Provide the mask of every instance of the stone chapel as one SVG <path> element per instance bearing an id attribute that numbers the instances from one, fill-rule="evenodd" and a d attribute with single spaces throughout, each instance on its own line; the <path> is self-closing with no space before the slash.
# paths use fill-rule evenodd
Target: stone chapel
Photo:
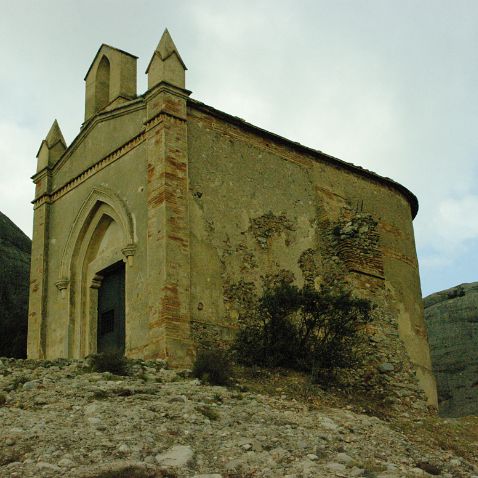
<path id="1" fill-rule="evenodd" d="M 29 358 L 83 357 L 96 352 L 116 350 L 130 357 L 167 358 L 177 365 L 190 364 L 198 344 L 205 340 L 227 341 L 232 338 L 250 298 L 260 292 L 264 281 L 285 277 L 299 284 L 319 284 L 328 273 L 339 274 L 360 294 L 373 299 L 388 320 L 370 332 L 387 345 L 400 341 L 431 404 L 437 402 L 425 326 L 412 221 L 418 211 L 418 200 L 409 190 L 394 181 L 279 136 L 191 98 L 185 84 L 186 66 L 166 29 L 146 69 L 148 90 L 137 95 L 136 56 L 103 43 L 86 73 L 85 120 L 77 137 L 67 146 L 56 120 L 39 148 L 35 176 L 34 218 L 29 311 L 28 350 Z"/>

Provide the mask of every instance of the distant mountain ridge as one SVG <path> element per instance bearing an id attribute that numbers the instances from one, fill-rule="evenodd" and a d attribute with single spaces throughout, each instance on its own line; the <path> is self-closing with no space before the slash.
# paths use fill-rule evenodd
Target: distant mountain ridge
<path id="1" fill-rule="evenodd" d="M 424 298 L 424 307 L 432 359 L 433 369 L 437 382 L 440 415 L 454 417 L 469 415 L 478 415 L 478 282 L 459 285 L 430 295 Z"/>
<path id="2" fill-rule="evenodd" d="M 21 357 L 26 357 L 26 345 L 28 313 L 29 277 L 31 249 L 31 240 L 6 216 L 0 212 L 0 356 Z"/>

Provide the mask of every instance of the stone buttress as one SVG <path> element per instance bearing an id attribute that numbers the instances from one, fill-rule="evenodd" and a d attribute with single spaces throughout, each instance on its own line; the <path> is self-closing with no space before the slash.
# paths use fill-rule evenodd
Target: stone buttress
<path id="1" fill-rule="evenodd" d="M 149 90 L 145 98 L 146 102 L 147 194 L 148 221 L 147 226 L 149 326 L 150 341 L 147 355 L 154 356 L 172 357 L 176 363 L 186 363 L 192 352 L 192 344 L 190 340 L 190 259 L 189 236 L 188 189 L 187 99 L 190 92 L 184 89 L 186 68 L 169 34 L 166 29 L 147 69 Z"/>
<path id="2" fill-rule="evenodd" d="M 51 170 L 66 149 L 66 144 L 56 119 L 47 136 L 42 142 L 37 155 L 37 171 L 33 178 L 35 185 L 34 212 L 30 280 L 28 341 L 27 346 L 28 357 L 40 359 L 46 357 L 45 342 L 46 327 L 45 323 L 47 307 L 48 250 L 50 201 L 49 194 L 51 190 Z"/>

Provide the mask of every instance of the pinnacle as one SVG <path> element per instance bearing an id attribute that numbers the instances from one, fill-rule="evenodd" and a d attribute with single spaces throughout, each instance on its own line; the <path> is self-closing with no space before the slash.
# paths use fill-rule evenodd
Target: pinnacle
<path id="1" fill-rule="evenodd" d="M 165 60 L 174 53 L 176 54 L 179 60 L 185 69 L 187 69 L 177 49 L 167 28 L 164 31 L 162 36 L 156 49 L 156 51 L 160 56 L 163 61 Z"/>
<path id="2" fill-rule="evenodd" d="M 50 148 L 60 141 L 66 146 L 66 143 L 63 136 L 58 123 L 56 119 L 55 119 L 45 139 L 46 142 L 49 148 Z"/>

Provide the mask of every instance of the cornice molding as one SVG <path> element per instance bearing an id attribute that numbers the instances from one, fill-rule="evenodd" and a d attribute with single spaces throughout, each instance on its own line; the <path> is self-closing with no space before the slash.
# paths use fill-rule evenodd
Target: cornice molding
<path id="1" fill-rule="evenodd" d="M 117 160 L 135 148 L 145 140 L 145 133 L 141 131 L 141 133 L 103 158 L 93 165 L 86 169 L 74 178 L 58 188 L 50 194 L 46 194 L 38 198 L 33 201 L 34 207 L 37 207 L 45 202 L 53 203 L 85 181 Z"/>

